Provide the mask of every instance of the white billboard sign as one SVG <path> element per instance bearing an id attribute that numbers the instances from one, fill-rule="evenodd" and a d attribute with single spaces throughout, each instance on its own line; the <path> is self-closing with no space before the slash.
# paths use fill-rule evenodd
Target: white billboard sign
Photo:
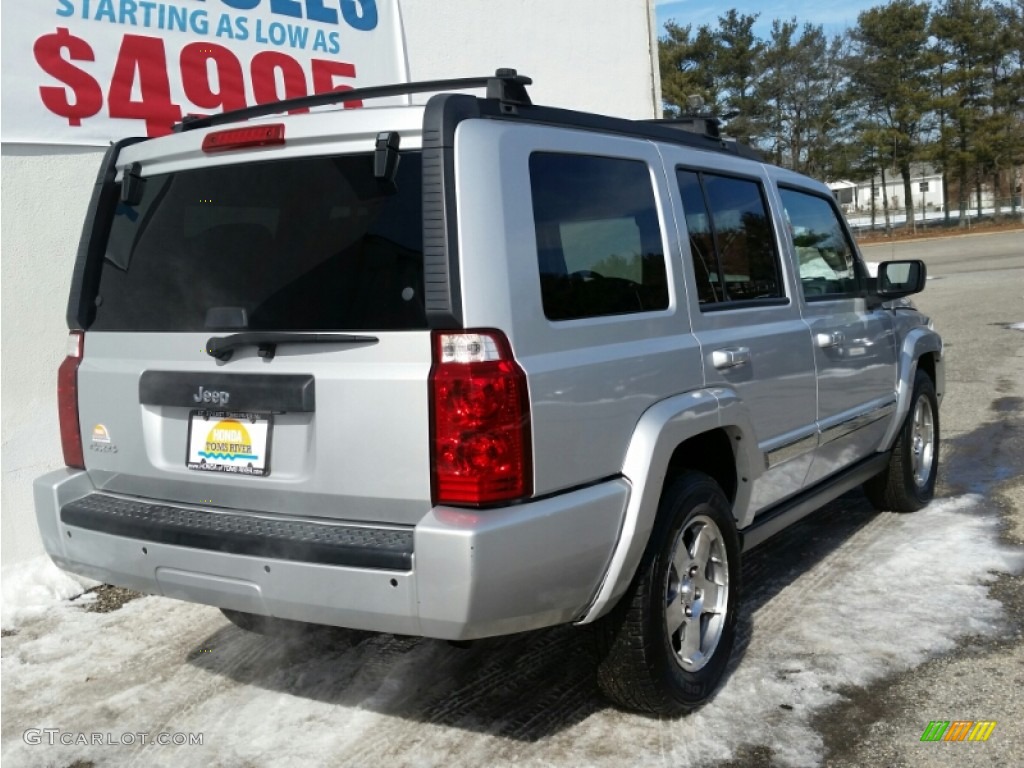
<path id="1" fill-rule="evenodd" d="M 212 113 L 324 91 L 408 81 L 408 69 L 398 0 L 35 0 L 2 4 L 2 141 L 26 143 L 100 145 L 128 136 L 159 136 L 185 115 Z"/>

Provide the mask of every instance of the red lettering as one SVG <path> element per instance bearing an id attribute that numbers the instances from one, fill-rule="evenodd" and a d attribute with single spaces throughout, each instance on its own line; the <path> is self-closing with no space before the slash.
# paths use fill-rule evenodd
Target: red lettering
<path id="1" fill-rule="evenodd" d="M 184 45 L 179 58 L 181 84 L 187 105 L 206 111 L 229 111 L 247 107 L 246 74 L 251 77 L 252 93 L 258 105 L 307 95 L 311 81 L 313 94 L 352 90 L 357 68 L 352 63 L 325 59 L 311 59 L 307 68 L 290 55 L 277 51 L 263 51 L 252 57 L 248 74 L 234 51 L 217 43 L 198 41 Z M 173 101 L 165 43 L 160 37 L 125 34 L 118 49 L 112 77 L 106 93 L 106 104 L 111 118 L 144 121 L 146 135 L 153 137 L 169 133 L 182 116 L 182 106 Z M 70 126 L 81 127 L 82 121 L 100 113 L 104 105 L 104 87 L 89 73 L 72 62 L 95 62 L 95 51 L 86 40 L 69 32 L 67 28 L 59 27 L 54 32 L 39 37 L 32 47 L 39 68 L 62 85 L 43 85 L 38 88 L 42 104 L 52 113 L 66 119 Z M 362 107 L 362 100 L 345 103 L 345 108 Z M 301 108 L 292 113 L 309 111 Z"/>
<path id="2" fill-rule="evenodd" d="M 187 99 L 195 105 L 204 109 L 228 111 L 247 107 L 242 68 L 235 54 L 227 48 L 216 44 L 205 42 L 185 45 L 181 53 L 180 62 L 183 88 Z M 216 74 L 217 88 L 211 87 L 209 62 L 213 62 Z"/>
<path id="3" fill-rule="evenodd" d="M 145 121 L 147 134 L 151 137 L 170 133 L 174 123 L 180 120 L 182 115 L 180 107 L 171 101 L 165 49 L 163 39 L 137 35 L 125 35 L 117 59 L 108 96 L 109 113 L 112 118 L 140 119 Z M 137 73 L 140 100 L 133 100 L 132 93 Z"/>
<path id="4" fill-rule="evenodd" d="M 355 78 L 356 74 L 355 66 L 350 63 L 327 60 L 313 59 L 311 63 L 314 93 L 323 93 L 333 91 L 345 91 L 352 90 L 353 86 L 345 84 L 335 84 L 334 77 L 340 77 Z M 344 108 L 355 108 L 364 106 L 361 100 L 355 100 L 344 103 Z"/>
<path id="5" fill-rule="evenodd" d="M 285 54 L 272 51 L 265 51 L 254 56 L 251 63 L 251 73 L 254 96 L 257 104 L 271 103 L 283 99 L 293 98 L 307 95 L 307 85 L 305 73 L 302 67 L 296 60 Z M 277 73 L 280 73 L 284 86 L 284 96 L 278 94 Z M 292 113 L 307 112 L 307 109 L 291 110 Z"/>
<path id="6" fill-rule="evenodd" d="M 55 33 L 42 36 L 35 41 L 33 51 L 36 60 L 42 69 L 52 77 L 66 84 L 67 88 L 56 86 L 41 86 L 39 90 L 42 102 L 51 112 L 67 119 L 70 126 L 80 126 L 82 120 L 98 113 L 103 105 L 102 90 L 94 78 L 64 58 L 65 51 L 69 60 L 95 61 L 94 51 L 84 39 L 70 34 L 68 28 L 58 28 Z M 68 98 L 73 95 L 74 103 Z"/>

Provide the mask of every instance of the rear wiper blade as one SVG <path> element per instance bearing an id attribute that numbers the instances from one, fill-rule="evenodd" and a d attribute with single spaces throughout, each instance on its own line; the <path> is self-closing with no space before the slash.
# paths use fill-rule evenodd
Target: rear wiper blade
<path id="1" fill-rule="evenodd" d="M 321 333 L 261 332 L 244 332 L 222 337 L 211 337 L 206 343 L 206 352 L 211 356 L 223 361 L 229 360 L 236 349 L 248 346 L 256 346 L 260 357 L 271 359 L 275 356 L 277 344 L 370 344 L 380 341 L 376 336 L 345 334 Z"/>

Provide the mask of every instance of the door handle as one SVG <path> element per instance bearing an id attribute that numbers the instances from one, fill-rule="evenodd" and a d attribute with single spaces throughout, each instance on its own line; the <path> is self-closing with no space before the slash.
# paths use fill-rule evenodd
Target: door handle
<path id="1" fill-rule="evenodd" d="M 749 348 L 743 347 L 736 347 L 717 350 L 712 352 L 712 363 L 715 368 L 721 370 L 734 368 L 745 365 L 751 362 L 751 356 Z"/>
<path id="2" fill-rule="evenodd" d="M 824 333 L 817 333 L 815 337 L 816 346 L 823 349 L 838 347 L 842 345 L 845 340 L 844 334 L 839 331 Z"/>

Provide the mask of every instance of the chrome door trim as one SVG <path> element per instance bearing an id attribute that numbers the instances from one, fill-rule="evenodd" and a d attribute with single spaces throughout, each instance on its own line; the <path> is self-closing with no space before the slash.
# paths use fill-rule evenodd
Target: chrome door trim
<path id="1" fill-rule="evenodd" d="M 896 409 L 896 400 L 894 399 L 873 409 L 844 420 L 830 427 L 820 430 L 819 446 L 841 438 L 893 414 Z"/>
<path id="2" fill-rule="evenodd" d="M 838 423 L 823 429 L 819 425 L 813 433 L 795 438 L 764 452 L 766 469 L 771 469 L 814 450 L 828 443 L 846 436 L 893 414 L 896 410 L 896 403 L 895 399 L 865 412 L 845 419 Z"/>
<path id="3" fill-rule="evenodd" d="M 816 449 L 819 444 L 819 435 L 816 431 L 808 435 L 793 440 L 765 453 L 766 468 L 771 469 L 783 463 L 791 460 Z"/>

